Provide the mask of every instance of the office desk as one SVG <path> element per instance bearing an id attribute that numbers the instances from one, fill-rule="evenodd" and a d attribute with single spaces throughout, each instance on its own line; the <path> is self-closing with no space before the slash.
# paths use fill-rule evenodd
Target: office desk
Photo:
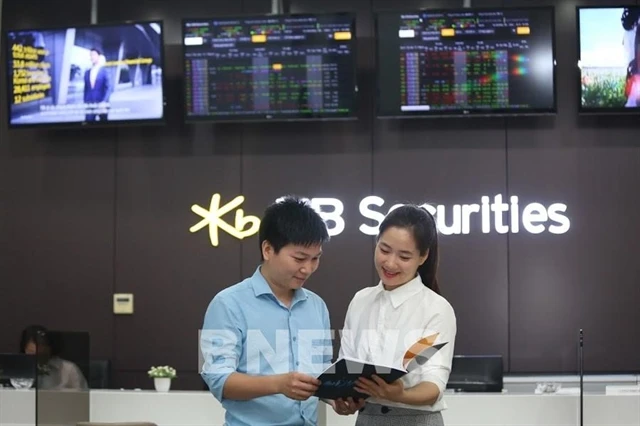
<path id="1" fill-rule="evenodd" d="M 443 414 L 446 426 L 579 426 L 579 395 L 504 394 L 449 394 L 445 396 L 449 408 Z M 173 391 L 166 393 L 151 391 L 94 390 L 90 392 L 90 420 L 97 422 L 138 421 L 150 421 L 162 426 L 217 426 L 224 424 L 224 410 L 209 392 L 195 392 Z M 584 397 L 584 426 L 640 426 L 640 395 L 620 395 L 588 394 Z M 0 389 L 0 425 L 5 426 L 26 426 L 34 424 L 35 391 L 17 391 L 10 389 Z M 338 416 L 325 403 L 320 403 L 320 426 L 351 426 L 355 424 L 356 416 Z"/>
<path id="2" fill-rule="evenodd" d="M 90 421 L 90 392 L 62 391 L 38 391 L 36 407 L 36 392 L 32 390 L 16 390 L 10 389 L 0 389 L 0 426 L 22 426 L 35 424 L 37 409 L 38 415 L 38 425 L 75 425 L 78 421 Z"/>

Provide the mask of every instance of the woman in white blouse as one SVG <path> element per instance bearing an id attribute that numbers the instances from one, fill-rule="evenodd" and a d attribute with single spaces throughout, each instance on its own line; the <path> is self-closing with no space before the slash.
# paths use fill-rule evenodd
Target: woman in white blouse
<path id="1" fill-rule="evenodd" d="M 440 295 L 437 279 L 438 257 L 438 233 L 434 217 L 424 208 L 414 205 L 406 205 L 397 208 L 388 214 L 380 226 L 373 260 L 381 282 L 377 286 L 365 288 L 356 293 L 348 308 L 341 343 L 340 356 L 353 357 L 378 364 L 402 367 L 403 356 L 409 347 L 423 337 L 438 335 L 433 344 L 448 343 L 427 362 L 395 382 L 387 384 L 375 375 L 372 380 L 359 378 L 355 390 L 370 396 L 365 401 L 336 401 L 336 412 L 347 415 L 359 411 L 356 426 L 399 425 L 417 425 L 438 426 L 445 425 L 440 411 L 447 407 L 442 397 L 450 374 L 456 334 L 456 319 L 453 307 Z"/>
<path id="2" fill-rule="evenodd" d="M 58 349 L 47 329 L 45 327 L 37 325 L 31 325 L 23 330 L 20 342 L 20 352 L 32 355 L 37 355 L 38 361 L 38 389 L 57 390 L 64 389 L 82 391 L 89 389 L 88 383 L 80 369 L 75 363 L 61 358 L 58 353 Z"/>

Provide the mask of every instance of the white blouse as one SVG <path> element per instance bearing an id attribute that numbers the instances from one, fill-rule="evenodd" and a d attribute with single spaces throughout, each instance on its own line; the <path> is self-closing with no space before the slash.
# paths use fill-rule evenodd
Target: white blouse
<path id="1" fill-rule="evenodd" d="M 435 344 L 447 342 L 427 363 L 411 371 L 401 379 L 406 389 L 425 381 L 433 383 L 441 390 L 438 399 L 433 405 L 419 406 L 396 403 L 371 397 L 367 401 L 385 405 L 429 411 L 439 411 L 447 408 L 443 396 L 451 369 L 456 333 L 456 317 L 453 309 L 446 299 L 425 286 L 419 276 L 402 286 L 390 291 L 385 290 L 381 281 L 377 286 L 364 288 L 356 293 L 349 305 L 341 338 L 340 356 L 354 358 L 398 368 L 404 368 L 402 364 L 404 354 L 408 348 L 420 339 L 438 333 Z"/>

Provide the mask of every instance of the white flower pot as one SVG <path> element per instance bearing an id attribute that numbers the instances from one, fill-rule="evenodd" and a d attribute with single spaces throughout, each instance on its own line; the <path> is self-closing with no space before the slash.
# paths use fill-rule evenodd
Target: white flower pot
<path id="1" fill-rule="evenodd" d="M 167 392 L 170 390 L 171 384 L 171 379 L 169 378 L 154 378 L 154 382 L 155 390 L 158 392 Z"/>

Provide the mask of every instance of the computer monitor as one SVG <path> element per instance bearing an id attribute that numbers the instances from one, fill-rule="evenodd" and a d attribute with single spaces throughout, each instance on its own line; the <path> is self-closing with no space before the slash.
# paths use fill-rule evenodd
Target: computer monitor
<path id="1" fill-rule="evenodd" d="M 619 6 L 615 7 L 595 6 L 577 7 L 578 39 L 578 51 L 579 113 L 640 114 L 640 35 L 637 30 L 640 19 L 640 6 Z"/>
<path id="2" fill-rule="evenodd" d="M 252 121 L 354 119 L 356 114 L 356 44 L 355 15 L 347 13 L 271 15 L 187 19 L 183 21 L 183 38 L 185 85 L 185 121 Z"/>
<path id="3" fill-rule="evenodd" d="M 493 115 L 551 114 L 556 112 L 554 21 L 554 7 L 431 9 L 400 12 L 387 11 L 378 13 L 376 19 L 378 117 L 387 118 Z"/>
<path id="4" fill-rule="evenodd" d="M 11 379 L 31 379 L 35 381 L 37 374 L 37 363 L 35 355 L 31 355 L 19 353 L 0 353 L 0 386 L 9 386 Z"/>
<path id="5" fill-rule="evenodd" d="M 453 357 L 452 368 L 447 385 L 447 389 L 453 389 L 457 391 L 468 392 L 501 392 L 503 388 L 503 358 L 499 355 L 456 355 Z"/>
<path id="6" fill-rule="evenodd" d="M 139 21 L 133 22 L 53 28 L 35 28 L 6 31 L 6 51 L 8 116 L 9 126 L 15 128 L 38 126 L 93 126 L 120 125 L 128 123 L 159 123 L 164 121 L 164 54 L 162 21 Z"/>

